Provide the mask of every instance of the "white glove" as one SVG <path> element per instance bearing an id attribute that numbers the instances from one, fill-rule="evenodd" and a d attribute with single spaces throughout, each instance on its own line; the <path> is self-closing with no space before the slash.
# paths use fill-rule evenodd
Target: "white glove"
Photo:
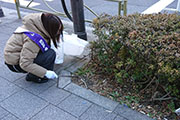
<path id="1" fill-rule="evenodd" d="M 53 79 L 58 78 L 58 76 L 54 71 L 50 71 L 48 70 L 45 75 L 48 79 Z"/>

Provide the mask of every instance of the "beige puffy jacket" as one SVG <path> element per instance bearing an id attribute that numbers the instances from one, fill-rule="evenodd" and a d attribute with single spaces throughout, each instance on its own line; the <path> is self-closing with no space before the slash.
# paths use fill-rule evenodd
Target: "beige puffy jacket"
<path id="1" fill-rule="evenodd" d="M 49 35 L 43 26 L 41 19 L 42 13 L 34 13 L 28 15 L 23 18 L 23 25 L 17 29 L 14 33 L 9 39 L 6 44 L 4 51 L 4 58 L 6 63 L 12 65 L 17 65 L 19 64 L 22 69 L 29 73 L 31 73 L 42 78 L 43 78 L 46 73 L 47 69 L 44 68 L 32 62 L 34 61 L 34 60 L 37 56 L 40 50 L 40 47 L 34 42 L 24 34 L 22 33 L 23 29 L 26 31 L 31 31 L 39 34 L 45 39 L 48 44 L 51 42 L 46 39 Z M 20 28 L 22 29 L 19 29 Z"/>

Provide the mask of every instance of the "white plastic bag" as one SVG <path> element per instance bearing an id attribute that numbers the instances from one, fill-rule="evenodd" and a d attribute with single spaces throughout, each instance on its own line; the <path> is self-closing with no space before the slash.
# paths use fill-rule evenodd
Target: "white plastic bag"
<path id="1" fill-rule="evenodd" d="M 78 38 L 76 34 L 68 35 L 69 34 L 65 34 L 63 35 L 64 43 L 64 53 L 65 55 L 78 56 L 82 54 L 84 50 L 84 49 L 88 43 L 88 42 L 82 39 Z"/>
<path id="2" fill-rule="evenodd" d="M 51 44 L 51 49 L 53 49 L 56 53 L 55 64 L 62 64 L 64 61 L 64 43 L 61 37 L 60 40 L 60 41 L 61 42 L 57 43 L 57 49 L 54 45 L 52 41 Z"/>
<path id="3" fill-rule="evenodd" d="M 88 42 L 82 39 L 78 38 L 76 34 L 69 35 L 67 32 L 63 32 L 63 39 L 61 35 L 60 42 L 61 43 L 59 43 L 57 48 L 56 49 L 54 45 L 52 41 L 51 43 L 51 49 L 53 49 L 56 53 L 55 65 L 56 64 L 62 64 L 64 60 L 64 54 L 67 55 L 74 56 L 78 56 L 82 54 L 85 48 L 88 44 Z"/>
<path id="4" fill-rule="evenodd" d="M 179 117 L 180 115 L 180 108 L 179 108 L 175 110 L 175 112 Z"/>

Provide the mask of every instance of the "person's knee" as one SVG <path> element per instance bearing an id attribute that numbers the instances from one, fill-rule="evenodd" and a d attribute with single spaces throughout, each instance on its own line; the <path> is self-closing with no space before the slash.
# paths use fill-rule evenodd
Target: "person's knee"
<path id="1" fill-rule="evenodd" d="M 50 49 L 45 52 L 44 53 L 40 52 L 34 61 L 34 63 L 35 63 L 42 66 L 49 64 L 53 64 L 55 60 L 56 56 L 56 54 L 54 50 Z"/>
<path id="2" fill-rule="evenodd" d="M 54 61 L 56 57 L 56 54 L 54 50 L 53 49 L 49 49 L 47 52 L 48 55 L 47 60 L 50 61 L 52 61 L 50 60 Z"/>

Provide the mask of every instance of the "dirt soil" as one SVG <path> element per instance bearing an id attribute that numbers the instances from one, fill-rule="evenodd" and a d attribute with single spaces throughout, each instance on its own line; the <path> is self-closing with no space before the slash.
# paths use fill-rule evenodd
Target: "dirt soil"
<path id="1" fill-rule="evenodd" d="M 176 115 L 167 107 L 167 102 L 153 102 L 147 101 L 140 95 L 135 91 L 131 91 L 133 90 L 127 86 L 122 86 L 119 84 L 111 80 L 108 80 L 106 76 L 105 78 L 104 75 L 94 75 L 88 72 L 86 72 L 86 73 L 80 76 L 72 78 L 72 82 L 80 86 L 91 90 L 101 95 L 109 98 L 127 106 L 135 110 L 139 111 L 139 112 L 157 120 L 176 120 L 178 119 Z M 147 91 L 146 94 L 148 93 Z"/>

